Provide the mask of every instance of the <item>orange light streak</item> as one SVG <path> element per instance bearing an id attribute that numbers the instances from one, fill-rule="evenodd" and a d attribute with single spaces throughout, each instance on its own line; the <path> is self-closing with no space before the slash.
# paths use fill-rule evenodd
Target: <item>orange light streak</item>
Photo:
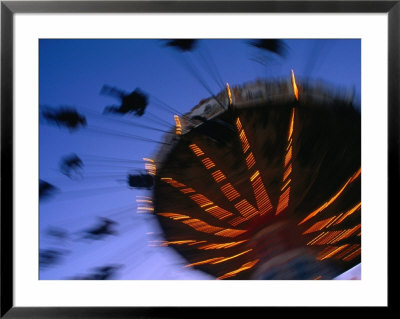
<path id="1" fill-rule="evenodd" d="M 335 224 L 336 225 L 341 223 L 342 221 L 355 212 L 361 207 L 361 202 L 359 203 L 345 213 Z"/>
<path id="2" fill-rule="evenodd" d="M 276 215 L 280 214 L 282 212 L 287 208 L 289 204 L 290 192 L 291 187 L 288 187 L 280 196 L 278 204 L 276 211 Z"/>
<path id="3" fill-rule="evenodd" d="M 350 229 L 346 230 L 341 234 L 337 237 L 333 238 L 328 244 L 335 243 L 341 240 L 349 237 L 359 229 L 361 228 L 361 224 L 358 224 L 358 225 Z"/>
<path id="4" fill-rule="evenodd" d="M 322 232 L 313 239 L 306 244 L 307 245 L 313 245 L 315 241 L 316 242 L 319 238 L 321 238 L 327 234 L 327 232 Z"/>
<path id="5" fill-rule="evenodd" d="M 257 260 L 254 260 L 244 264 L 239 268 L 233 271 L 227 273 L 217 278 L 218 279 L 224 279 L 230 277 L 232 277 L 243 271 L 250 269 L 259 261 L 259 259 L 255 259 Z"/>
<path id="6" fill-rule="evenodd" d="M 239 117 L 236 119 L 236 126 L 238 131 L 240 132 L 242 129 L 242 125 L 240 120 Z"/>
<path id="7" fill-rule="evenodd" d="M 293 131 L 294 121 L 295 110 L 294 108 L 292 109 L 291 120 L 289 129 L 288 140 L 289 141 L 290 141 L 292 136 Z"/>
<path id="8" fill-rule="evenodd" d="M 303 223 L 316 215 L 332 204 L 341 194 L 349 184 L 353 182 L 360 174 L 361 172 L 361 167 L 354 175 L 347 180 L 347 181 L 342 187 L 330 200 L 326 202 L 321 206 L 315 210 L 311 213 L 304 219 L 297 225 L 299 225 L 303 224 Z"/>
<path id="9" fill-rule="evenodd" d="M 141 203 L 154 203 L 150 200 L 140 199 L 136 199 L 136 202 Z"/>
<path id="10" fill-rule="evenodd" d="M 237 254 L 233 256 L 224 258 L 214 262 L 212 262 L 212 264 L 216 264 L 224 262 L 240 256 L 245 254 L 253 250 L 254 249 L 250 249 L 248 250 L 247 250 L 243 252 Z"/>
<path id="11" fill-rule="evenodd" d="M 250 169 L 254 166 L 255 162 L 255 160 L 252 152 L 250 152 L 248 156 L 246 158 L 246 162 L 248 169 Z"/>
<path id="12" fill-rule="evenodd" d="M 258 170 L 251 176 L 250 181 L 252 182 L 255 178 L 259 176 L 259 174 L 260 174 Z"/>
<path id="13" fill-rule="evenodd" d="M 285 181 L 288 177 L 292 171 L 292 165 L 290 164 L 284 173 L 283 177 L 283 181 Z"/>
<path id="14" fill-rule="evenodd" d="M 174 119 L 176 124 L 176 133 L 177 135 L 181 135 L 182 133 L 182 128 L 180 120 L 178 115 L 174 115 Z"/>
<path id="15" fill-rule="evenodd" d="M 317 222 L 301 234 L 306 234 L 321 230 L 323 228 L 331 222 L 337 216 L 333 216 L 333 217 L 319 221 L 320 222 Z"/>
<path id="16" fill-rule="evenodd" d="M 336 219 L 337 221 L 339 217 L 343 215 L 343 213 L 341 213 L 337 216 L 333 216 L 335 217 L 332 221 L 331 223 L 330 221 L 329 225 L 328 223 L 325 228 L 328 228 L 335 223 Z"/>
<path id="17" fill-rule="evenodd" d="M 243 152 L 244 154 L 249 150 L 250 146 L 248 141 L 244 130 L 242 128 L 242 130 L 239 135 L 242 145 Z"/>
<path id="18" fill-rule="evenodd" d="M 244 199 L 234 205 L 237 210 L 239 211 L 239 213 L 247 219 L 254 217 L 259 212 L 250 204 L 249 204 L 247 200 Z"/>
<path id="19" fill-rule="evenodd" d="M 230 248 L 236 246 L 245 242 L 249 240 L 242 240 L 242 241 L 223 243 L 212 243 L 199 247 L 198 248 L 198 249 L 203 250 L 223 249 Z"/>
<path id="20" fill-rule="evenodd" d="M 297 85 L 295 79 L 295 77 L 293 69 L 291 71 L 291 78 L 293 90 L 294 95 L 297 101 L 298 99 L 299 101 L 299 93 Z"/>
<path id="21" fill-rule="evenodd" d="M 317 259 L 319 260 L 323 260 L 329 258 L 333 256 L 345 248 L 349 246 L 349 244 L 344 244 L 346 245 L 343 245 L 339 247 L 333 247 L 336 248 L 332 251 L 328 253 L 318 257 Z"/>
<path id="22" fill-rule="evenodd" d="M 185 194 L 189 193 L 193 193 L 196 191 L 192 188 L 183 188 L 185 189 L 181 189 L 180 191 Z"/>
<path id="23" fill-rule="evenodd" d="M 176 188 L 186 187 L 186 185 L 175 180 L 171 178 L 162 178 L 160 179 L 167 183 Z"/>
<path id="24" fill-rule="evenodd" d="M 218 261 L 220 259 L 224 257 L 215 257 L 217 258 L 213 258 L 197 262 L 190 264 L 184 266 L 185 268 L 195 266 L 204 264 L 211 263 L 214 261 Z"/>
<path id="25" fill-rule="evenodd" d="M 292 157 L 292 146 L 291 146 L 285 156 L 285 167 L 287 167 Z"/>
<path id="26" fill-rule="evenodd" d="M 193 195 L 188 196 L 194 201 L 201 207 L 205 207 L 206 206 L 211 205 L 214 203 L 208 199 L 208 198 L 201 194 L 195 194 Z"/>
<path id="27" fill-rule="evenodd" d="M 211 169 L 209 168 L 215 167 L 215 165 L 213 161 L 209 158 L 208 157 L 203 159 L 202 160 L 202 161 L 204 165 L 206 168 L 207 169 Z"/>
<path id="28" fill-rule="evenodd" d="M 205 209 L 205 211 L 211 214 L 215 217 L 221 220 L 222 220 L 233 215 L 232 213 L 216 205 Z"/>
<path id="29" fill-rule="evenodd" d="M 204 155 L 204 153 L 196 144 L 193 144 L 189 145 L 189 146 L 195 154 L 196 156 L 200 156 Z"/>
<path id="30" fill-rule="evenodd" d="M 214 172 L 213 171 L 212 176 L 217 183 L 221 182 L 221 181 L 226 179 L 225 175 L 219 170 L 218 170 Z"/>
<path id="31" fill-rule="evenodd" d="M 180 245 L 192 243 L 196 243 L 198 241 L 194 240 L 182 240 L 180 241 L 152 241 L 150 242 L 155 244 L 151 246 L 161 247 L 165 247 L 171 245 Z"/>
<path id="32" fill-rule="evenodd" d="M 361 248 L 358 248 L 357 250 L 343 258 L 342 260 L 346 261 L 350 261 L 359 255 L 360 255 L 361 251 Z"/>
<path id="33" fill-rule="evenodd" d="M 190 218 L 190 216 L 174 213 L 158 213 L 156 214 L 164 217 L 167 217 L 175 220 L 188 219 Z"/>
<path id="34" fill-rule="evenodd" d="M 284 185 L 281 189 L 281 192 L 290 184 L 291 180 L 290 178 Z"/>
<path id="35" fill-rule="evenodd" d="M 232 96 L 230 88 L 228 83 L 226 83 L 226 89 L 229 100 L 229 104 L 232 105 Z"/>
<path id="36" fill-rule="evenodd" d="M 233 186 L 229 183 L 226 184 L 220 187 L 221 190 L 229 201 L 232 201 L 237 198 L 241 196 L 240 195 Z"/>
<path id="37" fill-rule="evenodd" d="M 345 255 L 349 254 L 355 250 L 356 249 L 360 247 L 360 245 L 358 244 L 354 244 L 352 245 L 338 254 L 335 255 L 335 259 L 340 259 L 344 257 Z"/>
<path id="38" fill-rule="evenodd" d="M 255 172 L 258 173 L 254 180 L 251 179 L 253 189 L 257 204 L 258 209 L 261 215 L 268 213 L 273 210 L 273 206 L 272 205 L 269 197 L 266 191 L 265 187 L 259 174 L 259 171 Z"/>
<path id="39" fill-rule="evenodd" d="M 241 235 L 246 232 L 247 232 L 247 230 L 229 229 L 224 229 L 214 234 L 216 235 L 224 237 L 236 237 Z"/>

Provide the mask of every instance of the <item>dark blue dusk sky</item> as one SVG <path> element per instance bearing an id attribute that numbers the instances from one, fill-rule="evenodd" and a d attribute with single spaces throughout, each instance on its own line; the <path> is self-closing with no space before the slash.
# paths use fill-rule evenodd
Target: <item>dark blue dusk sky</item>
<path id="1" fill-rule="evenodd" d="M 202 63 L 202 57 L 211 58 L 222 80 L 233 86 L 260 78 L 289 78 L 292 68 L 299 82 L 303 78 L 321 79 L 336 87 L 355 91 L 358 99 L 361 91 L 361 40 L 283 40 L 288 48 L 285 59 L 269 54 L 248 45 L 246 40 L 200 40 L 194 52 L 182 53 L 164 45 L 160 40 L 40 40 L 39 65 L 40 104 L 52 107 L 73 106 L 87 118 L 88 126 L 74 132 L 40 121 L 40 178 L 58 187 L 61 192 L 40 204 L 40 249 L 58 248 L 67 252 L 59 264 L 40 272 L 40 279 L 64 279 L 87 274 L 95 267 L 110 264 L 124 264 L 116 279 L 200 279 L 209 277 L 201 273 L 183 268 L 183 260 L 170 248 L 148 247 L 148 241 L 162 239 L 156 222 L 149 216 L 136 214 L 136 195 L 150 195 L 150 192 L 129 190 L 125 181 L 126 172 L 131 169 L 144 169 L 144 164 L 95 161 L 101 157 L 135 160 L 140 160 L 144 157 L 153 157 L 160 145 L 111 134 L 99 133 L 99 130 L 137 135 L 159 142 L 164 133 L 137 127 L 134 123 L 161 129 L 169 129 L 156 121 L 152 114 L 162 119 L 165 124 L 174 125 L 173 113 L 160 106 L 159 99 L 183 114 L 211 95 L 188 70 L 184 62 L 195 63 L 201 76 L 214 94 L 222 90 L 213 79 L 210 72 Z M 102 115 L 105 106 L 119 104 L 117 100 L 99 93 L 105 83 L 131 93 L 136 87 L 151 95 L 144 117 Z M 101 216 L 113 218 L 118 222 L 118 236 L 111 236 L 99 241 L 82 241 L 71 239 L 59 241 L 44 234 L 49 227 L 58 227 L 67 230 L 73 239 L 81 231 L 96 224 Z M 58 168 L 61 157 L 75 152 L 85 162 L 84 179 L 80 181 L 70 180 L 59 172 Z M 256 62 L 261 56 L 265 64 Z"/>

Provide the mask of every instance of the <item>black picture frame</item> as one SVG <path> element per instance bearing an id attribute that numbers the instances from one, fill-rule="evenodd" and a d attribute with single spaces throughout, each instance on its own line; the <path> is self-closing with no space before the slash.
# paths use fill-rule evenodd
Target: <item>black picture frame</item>
<path id="1" fill-rule="evenodd" d="M 390 218 L 389 212 L 398 213 L 397 191 L 399 187 L 399 129 L 398 125 L 400 88 L 400 1 L 1 1 L 1 283 L 1 318 L 148 318 L 167 318 L 203 316 L 212 313 L 216 317 L 227 313 L 225 307 L 213 308 L 206 307 L 194 309 L 190 307 L 81 307 L 15 307 L 13 300 L 13 137 L 13 21 L 15 13 L 92 13 L 147 12 L 176 13 L 203 12 L 207 13 L 238 12 L 254 13 L 258 12 L 279 13 L 388 13 L 388 173 L 388 218 Z M 307 307 L 293 307 L 288 310 L 299 316 L 308 311 Z M 248 314 L 248 307 L 241 307 L 234 310 L 238 316 Z M 390 308 L 391 302 L 388 298 L 388 307 L 380 308 L 385 310 Z M 332 312 L 338 314 L 337 309 Z"/>

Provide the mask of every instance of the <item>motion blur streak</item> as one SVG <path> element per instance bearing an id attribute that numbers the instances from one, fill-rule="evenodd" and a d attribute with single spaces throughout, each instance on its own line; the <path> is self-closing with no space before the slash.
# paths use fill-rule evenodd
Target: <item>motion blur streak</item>
<path id="1" fill-rule="evenodd" d="M 230 277 L 232 277 L 243 271 L 247 270 L 253 267 L 259 260 L 260 259 L 256 259 L 256 260 L 243 264 L 241 267 L 231 272 L 227 273 L 222 276 L 221 276 L 216 279 L 224 279 Z"/>
<path id="2" fill-rule="evenodd" d="M 302 224 L 319 213 L 329 206 L 337 199 L 350 183 L 352 183 L 361 173 L 361 168 L 351 177 L 350 177 L 340 190 L 328 201 L 318 208 L 311 213 L 304 219 L 297 225 L 300 225 Z"/>

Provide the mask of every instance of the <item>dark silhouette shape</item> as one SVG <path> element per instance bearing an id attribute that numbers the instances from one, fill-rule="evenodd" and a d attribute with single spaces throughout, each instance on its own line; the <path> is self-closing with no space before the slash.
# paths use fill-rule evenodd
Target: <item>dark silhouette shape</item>
<path id="1" fill-rule="evenodd" d="M 143 115 L 148 104 L 148 96 L 139 89 L 138 88 L 129 94 L 126 93 L 116 88 L 108 86 L 103 86 L 101 93 L 107 95 L 112 96 L 118 98 L 121 102 L 121 106 L 108 106 L 104 108 L 104 113 L 112 113 L 123 114 L 134 113 L 135 116 L 141 116 Z"/>
<path id="2" fill-rule="evenodd" d="M 82 115 L 77 112 L 76 109 L 69 107 L 62 107 L 58 110 L 47 108 L 42 112 L 43 117 L 50 122 L 54 123 L 58 126 L 65 126 L 71 131 L 75 130 L 79 128 L 79 126 L 85 127 L 87 124 L 86 118 Z"/>
<path id="3" fill-rule="evenodd" d="M 250 41 L 249 44 L 255 47 L 278 55 L 282 57 L 286 55 L 287 51 L 287 47 L 282 40 L 274 39 L 262 39 L 258 40 Z"/>
<path id="4" fill-rule="evenodd" d="M 84 165 L 82 160 L 75 154 L 71 154 L 71 155 L 63 157 L 60 166 L 60 172 L 70 178 L 73 178 L 73 176 L 77 176 L 82 177 L 82 173 L 80 170 Z"/>
<path id="5" fill-rule="evenodd" d="M 58 228 L 52 227 L 48 229 L 47 228 L 46 234 L 51 237 L 61 240 L 63 240 L 67 239 L 68 235 L 68 232 L 65 230 Z"/>
<path id="6" fill-rule="evenodd" d="M 187 51 L 191 51 L 197 46 L 198 40 L 190 39 L 175 39 L 171 40 L 166 40 L 166 42 L 165 46 L 168 46 L 173 47 L 183 52 Z"/>
<path id="7" fill-rule="evenodd" d="M 58 188 L 51 184 L 43 180 L 39 180 L 39 199 L 41 200 L 50 197 L 55 194 L 58 190 Z"/>
<path id="8" fill-rule="evenodd" d="M 135 174 L 129 174 L 128 177 L 128 185 L 132 188 L 141 188 L 150 189 L 152 188 L 154 183 L 153 178 L 150 174 L 139 174 L 133 175 Z"/>
<path id="9" fill-rule="evenodd" d="M 63 250 L 49 249 L 43 249 L 45 250 L 40 250 L 39 255 L 39 267 L 42 268 L 47 268 L 56 264 L 60 262 L 61 261 L 61 257 L 67 253 L 68 252 Z"/>
<path id="10" fill-rule="evenodd" d="M 86 238 L 93 239 L 100 239 L 108 235 L 115 235 L 118 233 L 113 229 L 111 228 L 116 225 L 117 225 L 117 223 L 107 218 L 99 218 L 101 219 L 101 223 L 97 226 L 91 229 L 84 231 L 85 234 L 83 238 L 86 239 Z"/>
<path id="11" fill-rule="evenodd" d="M 124 266 L 122 265 L 105 265 L 107 266 L 98 267 L 93 269 L 93 273 L 87 275 L 79 276 L 72 278 L 74 280 L 108 280 L 114 277 L 115 277 L 116 272 Z"/>

